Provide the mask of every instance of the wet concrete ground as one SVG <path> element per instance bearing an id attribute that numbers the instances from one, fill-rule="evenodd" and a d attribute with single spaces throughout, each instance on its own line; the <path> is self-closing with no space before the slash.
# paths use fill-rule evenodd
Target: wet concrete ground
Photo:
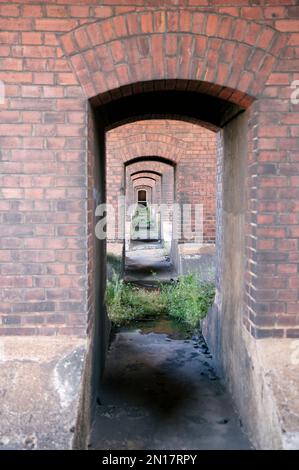
<path id="1" fill-rule="evenodd" d="M 91 436 L 91 448 L 115 450 L 130 449 L 160 450 L 177 449 L 190 449 L 194 450 L 209 449 L 250 449 L 251 445 L 240 425 L 240 421 L 235 411 L 230 397 L 215 374 L 211 365 L 211 357 L 201 336 L 191 337 L 169 321 L 162 319 L 158 322 L 135 325 L 131 328 L 122 329 L 116 333 L 110 347 L 100 396 L 101 404 L 97 409 Z"/>
<path id="2" fill-rule="evenodd" d="M 161 243 L 144 243 L 132 242 L 130 250 L 126 252 L 125 263 L 125 273 L 124 277 L 125 281 L 144 286 L 148 286 L 156 284 L 158 282 L 167 282 L 177 277 L 177 274 L 169 256 L 165 252 Z"/>

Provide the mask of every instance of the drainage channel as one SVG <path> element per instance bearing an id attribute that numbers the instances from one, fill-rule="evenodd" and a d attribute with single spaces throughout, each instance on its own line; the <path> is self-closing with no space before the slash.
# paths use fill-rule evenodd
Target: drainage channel
<path id="1" fill-rule="evenodd" d="M 243 430 L 230 396 L 215 373 L 212 364 L 212 358 L 202 335 L 166 318 L 161 317 L 156 320 L 133 324 L 114 331 L 107 359 L 106 368 L 100 393 L 101 404 L 97 407 L 92 429 L 90 448 L 115 450 L 132 449 L 154 450 L 185 449 L 197 450 L 206 449 L 252 449 L 251 445 Z"/>

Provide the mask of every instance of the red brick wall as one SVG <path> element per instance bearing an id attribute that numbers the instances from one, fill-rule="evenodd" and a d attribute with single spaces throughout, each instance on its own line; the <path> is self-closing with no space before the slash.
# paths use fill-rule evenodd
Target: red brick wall
<path id="1" fill-rule="evenodd" d="M 56 32 L 68 30 L 81 22 L 81 14 L 89 12 L 85 6 L 82 10 L 77 6 L 57 6 L 44 3 L 37 5 L 10 2 L 0 4 L 0 62 L 1 66 L 0 77 L 5 83 L 5 103 L 0 105 L 1 187 L 1 225 L 0 229 L 1 291 L 0 307 L 1 319 L 0 334 L 83 334 L 86 329 L 86 234 L 87 116 L 87 101 L 68 61 L 62 54 Z"/>
<path id="2" fill-rule="evenodd" d="M 187 122 L 172 120 L 151 120 L 149 121 L 141 121 L 119 127 L 108 132 L 107 137 L 107 201 L 115 206 L 117 212 L 117 198 L 124 184 L 124 165 L 132 159 L 140 157 L 161 157 L 169 160 L 170 164 L 175 164 L 175 177 L 173 182 L 172 169 L 169 165 L 154 161 L 148 162 L 139 162 L 129 166 L 127 172 L 135 172 L 137 167 L 141 170 L 146 169 L 163 173 L 162 183 L 163 203 L 173 203 L 173 185 L 176 193 L 175 201 L 179 204 L 202 204 L 204 212 L 204 243 L 215 243 L 215 177 L 216 155 L 216 137 L 215 133 L 204 128 Z"/>
<path id="3" fill-rule="evenodd" d="M 297 0 L 269 0 L 263 5 L 251 6 L 249 1 L 199 0 L 182 0 L 179 7 L 170 0 L 152 2 L 131 0 L 103 0 L 101 7 L 92 0 L 88 2 L 51 2 L 0 2 L 0 79 L 5 82 L 6 101 L 0 105 L 1 184 L 0 273 L 1 334 L 84 334 L 87 306 L 87 156 L 87 99 L 105 93 L 109 94 L 93 100 L 94 104 L 110 99 L 109 91 L 125 86 L 127 95 L 138 90 L 137 82 L 159 80 L 160 86 L 165 85 L 164 79 L 187 80 L 185 85 L 208 94 L 250 107 L 249 138 L 250 146 L 247 184 L 248 202 L 246 217 L 246 257 L 247 261 L 245 313 L 248 317 L 247 326 L 255 336 L 299 336 L 298 307 L 298 154 L 298 105 L 290 103 L 291 81 L 298 79 L 299 31 Z"/>

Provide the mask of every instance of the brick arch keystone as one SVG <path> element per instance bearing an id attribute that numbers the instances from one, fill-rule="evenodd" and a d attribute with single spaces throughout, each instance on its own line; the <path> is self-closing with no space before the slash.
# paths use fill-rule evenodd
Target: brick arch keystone
<path id="1" fill-rule="evenodd" d="M 59 37 L 65 55 L 70 61 L 87 97 L 91 98 L 133 83 L 170 79 L 185 80 L 213 84 L 204 92 L 215 95 L 239 104 L 246 103 L 246 96 L 256 97 L 261 93 L 282 49 L 286 45 L 287 35 L 276 30 L 270 26 L 224 14 L 216 13 L 163 9 L 164 10 L 131 12 L 91 23 L 85 24 Z"/>

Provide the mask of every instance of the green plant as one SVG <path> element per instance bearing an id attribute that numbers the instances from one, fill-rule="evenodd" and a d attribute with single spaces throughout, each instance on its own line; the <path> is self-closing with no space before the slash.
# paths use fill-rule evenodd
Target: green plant
<path id="1" fill-rule="evenodd" d="M 118 326 L 123 325 L 135 320 L 142 320 L 152 318 L 166 313 L 166 298 L 157 290 L 152 291 L 136 287 L 128 283 L 126 283 L 115 274 L 112 279 L 107 281 L 106 296 L 106 302 L 108 314 L 112 322 Z"/>
<path id="2" fill-rule="evenodd" d="M 180 276 L 177 282 L 165 288 L 167 299 L 168 311 L 168 315 L 180 321 L 186 322 L 192 327 L 196 327 L 201 319 L 206 316 L 210 307 L 213 303 L 215 295 L 215 285 L 211 282 L 204 282 L 200 280 L 193 273 L 185 276 Z"/>
<path id="3" fill-rule="evenodd" d="M 204 318 L 213 302 L 215 294 L 215 288 L 213 283 L 200 281 L 194 274 L 180 277 L 177 282 L 170 284 L 159 284 L 157 289 L 149 290 L 137 287 L 125 282 L 114 272 L 111 280 L 107 280 L 106 297 L 106 303 L 109 316 L 113 323 L 118 326 L 130 323 L 132 321 L 139 320 L 152 319 L 158 316 L 169 316 L 194 328 L 198 325 L 200 319 Z"/>

